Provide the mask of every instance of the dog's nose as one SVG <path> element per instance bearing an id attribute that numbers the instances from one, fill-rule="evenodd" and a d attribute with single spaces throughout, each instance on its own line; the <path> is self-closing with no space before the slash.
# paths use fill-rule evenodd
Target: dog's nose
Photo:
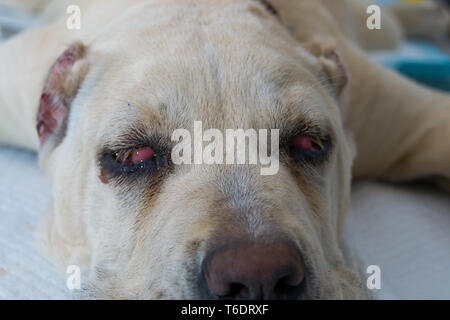
<path id="1" fill-rule="evenodd" d="M 203 273 L 206 284 L 211 294 L 220 299 L 295 299 L 299 295 L 304 275 L 304 265 L 299 252 L 294 245 L 287 243 L 278 243 L 269 245 L 257 244 L 230 246 L 212 252 L 205 260 L 203 264 Z"/>

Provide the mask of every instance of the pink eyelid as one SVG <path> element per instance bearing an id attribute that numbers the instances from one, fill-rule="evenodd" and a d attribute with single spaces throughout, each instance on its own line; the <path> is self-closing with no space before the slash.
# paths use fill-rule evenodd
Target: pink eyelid
<path id="1" fill-rule="evenodd" d="M 311 138 L 307 136 L 297 136 L 291 141 L 291 145 L 296 148 L 312 151 L 322 149 L 322 146 L 317 143 Z"/>
<path id="2" fill-rule="evenodd" d="M 155 155 L 154 150 L 150 147 L 143 147 L 133 151 L 129 154 L 127 156 L 123 155 L 118 157 L 117 160 L 120 163 L 124 165 L 135 165 L 152 159 Z"/>
<path id="3" fill-rule="evenodd" d="M 133 164 L 136 164 L 147 161 L 153 158 L 155 154 L 152 148 L 148 147 L 144 147 L 134 151 L 131 156 L 131 160 Z"/>

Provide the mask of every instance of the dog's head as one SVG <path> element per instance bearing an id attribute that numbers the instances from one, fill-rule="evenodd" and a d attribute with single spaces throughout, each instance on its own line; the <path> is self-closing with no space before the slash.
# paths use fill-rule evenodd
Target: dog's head
<path id="1" fill-rule="evenodd" d="M 82 292 L 89 297 L 117 298 L 356 298 L 362 294 L 357 277 L 346 265 L 339 244 L 340 227 L 349 201 L 352 149 L 342 125 L 338 101 L 346 82 L 345 69 L 334 51 L 323 45 L 302 46 L 294 41 L 271 10 L 255 1 L 214 1 L 153 2 L 132 8 L 97 35 L 87 45 L 76 43 L 66 50 L 51 69 L 41 101 L 38 130 L 41 141 L 40 162 L 53 185 L 53 202 L 43 224 L 42 241 L 45 253 L 64 271 L 69 264 L 83 267 Z M 269 156 L 279 155 L 274 175 L 261 174 L 267 163 L 223 164 L 217 161 L 209 165 L 197 159 L 199 145 L 215 156 L 223 151 L 223 162 L 230 152 L 218 137 L 228 129 L 254 129 L 261 134 L 258 147 L 252 149 L 249 137 L 240 147 L 248 146 L 248 160 L 261 149 L 261 143 L 269 145 Z M 189 140 L 172 138 L 179 128 L 193 135 L 180 154 L 188 157 L 192 151 L 193 163 L 176 164 L 173 150 Z M 216 129 L 213 136 L 199 138 L 193 130 L 200 122 L 203 130 Z"/>

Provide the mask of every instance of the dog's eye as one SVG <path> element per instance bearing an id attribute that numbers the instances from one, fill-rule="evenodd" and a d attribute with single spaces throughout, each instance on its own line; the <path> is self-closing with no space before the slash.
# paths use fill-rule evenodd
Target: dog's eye
<path id="1" fill-rule="evenodd" d="M 300 135 L 291 139 L 289 146 L 289 152 L 291 156 L 295 161 L 311 163 L 318 164 L 324 161 L 327 157 L 330 145 L 329 139 L 323 139 L 304 135 Z"/>
<path id="2" fill-rule="evenodd" d="M 114 178 L 124 179 L 129 178 L 137 178 L 137 175 L 146 172 L 152 174 L 156 173 L 159 169 L 167 164 L 167 156 L 162 152 L 158 152 L 154 149 L 148 146 L 143 147 L 139 147 L 126 150 L 115 151 L 105 150 L 99 155 L 99 164 L 101 171 L 101 181 L 105 183 Z"/>

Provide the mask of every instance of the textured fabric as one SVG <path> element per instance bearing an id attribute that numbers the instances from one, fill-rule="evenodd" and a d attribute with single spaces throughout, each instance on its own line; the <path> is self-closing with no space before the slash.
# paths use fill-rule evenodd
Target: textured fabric
<path id="1" fill-rule="evenodd" d="M 62 299 L 66 297 L 64 282 L 49 263 L 37 253 L 35 248 L 34 233 L 41 215 L 44 211 L 49 200 L 49 186 L 37 166 L 36 156 L 31 153 L 4 148 L 0 148 L 0 166 L 1 170 L 0 177 L 0 299 Z"/>
<path id="2" fill-rule="evenodd" d="M 363 261 L 365 268 L 369 265 L 378 265 L 381 269 L 381 289 L 374 292 L 375 297 L 383 299 L 450 299 L 450 210 L 450 199 L 447 195 L 418 186 L 394 186 L 364 182 L 354 185 L 352 209 L 348 216 L 345 232 L 345 238 L 347 243 Z M 0 148 L 0 167 L 3 171 L 0 175 L 0 299 L 61 299 L 70 297 L 65 288 L 65 280 L 59 276 L 51 265 L 36 252 L 33 237 L 34 231 L 49 200 L 49 186 L 36 165 L 36 158 L 34 154 L 7 148 Z"/>
<path id="3" fill-rule="evenodd" d="M 345 232 L 345 236 L 352 245 L 366 265 L 378 265 L 381 269 L 381 289 L 373 292 L 375 297 L 383 299 L 450 299 L 450 197 L 446 194 L 421 186 L 395 186 L 365 182 L 356 184 L 353 189 L 352 208 L 348 216 Z"/>

